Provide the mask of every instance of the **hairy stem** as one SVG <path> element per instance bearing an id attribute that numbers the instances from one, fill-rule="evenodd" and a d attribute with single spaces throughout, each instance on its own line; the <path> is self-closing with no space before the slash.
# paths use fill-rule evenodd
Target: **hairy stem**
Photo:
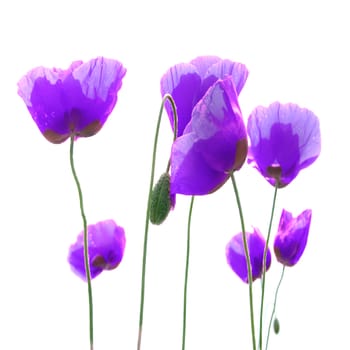
<path id="1" fill-rule="evenodd" d="M 160 126 L 161 118 L 165 103 L 168 100 L 170 103 L 173 111 L 174 117 L 174 140 L 176 139 L 177 131 L 177 122 L 178 122 L 175 103 L 173 99 L 169 94 L 165 94 L 163 98 L 159 114 L 156 128 L 152 158 L 151 172 L 147 205 L 143 248 L 142 268 L 141 287 L 141 292 L 139 318 L 139 330 L 138 335 L 137 350 L 141 349 L 142 330 L 143 322 L 144 311 L 145 289 L 146 273 L 147 251 L 148 240 L 149 222 L 151 196 L 154 183 L 154 178 L 156 159 L 156 155 Z"/>
<path id="2" fill-rule="evenodd" d="M 273 201 L 270 219 L 266 241 L 265 247 L 264 250 L 263 263 L 262 284 L 261 295 L 260 316 L 259 337 L 259 346 L 260 350 L 262 350 L 262 340 L 263 334 L 262 329 L 263 317 L 264 297 L 265 293 L 266 273 L 266 263 L 267 257 L 268 247 L 271 231 L 273 219 L 275 208 L 277 195 L 278 185 L 278 181 L 276 181 L 275 189 L 274 192 Z"/>
<path id="3" fill-rule="evenodd" d="M 74 135 L 72 135 L 70 141 L 70 160 L 71 170 L 77 187 L 79 198 L 80 207 L 81 215 L 83 222 L 84 236 L 83 234 L 84 252 L 84 261 L 88 290 L 89 315 L 89 328 L 90 350 L 93 350 L 94 337 L 93 336 L 93 302 L 92 293 L 91 276 L 89 263 L 88 246 L 88 240 L 87 223 L 86 216 L 84 211 L 83 198 L 81 186 L 75 169 L 74 162 L 73 154 L 74 146 Z"/>
<path id="4" fill-rule="evenodd" d="M 182 350 L 185 350 L 186 330 L 186 326 L 187 304 L 187 295 L 188 275 L 189 267 L 190 245 L 190 239 L 191 225 L 192 213 L 194 201 L 195 196 L 192 196 L 191 201 L 188 218 L 187 235 L 187 245 L 186 258 L 185 273 L 184 288 L 183 309 L 183 324 L 182 345 Z"/>
<path id="5" fill-rule="evenodd" d="M 233 172 L 231 178 L 235 194 L 240 217 L 241 225 L 243 240 L 244 250 L 247 264 L 249 291 L 250 316 L 251 324 L 251 332 L 252 338 L 253 350 L 256 350 L 255 325 L 254 322 L 254 316 L 253 293 L 253 289 L 252 282 L 253 284 L 252 271 L 250 257 L 247 240 L 245 227 L 243 213 L 239 195 L 238 190 Z"/>
<path id="6" fill-rule="evenodd" d="M 271 314 L 271 316 L 269 324 L 267 337 L 265 349 L 266 350 L 268 349 L 268 345 L 270 333 L 271 327 L 273 320 L 274 315 L 275 315 L 277 300 L 279 289 L 283 279 L 285 270 L 285 266 L 283 266 L 283 267 L 280 279 L 276 289 L 274 301 L 273 310 Z"/>

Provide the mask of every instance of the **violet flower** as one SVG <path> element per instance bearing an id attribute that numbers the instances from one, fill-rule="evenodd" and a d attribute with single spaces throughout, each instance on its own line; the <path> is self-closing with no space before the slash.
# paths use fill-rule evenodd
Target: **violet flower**
<path id="1" fill-rule="evenodd" d="M 274 186 L 277 180 L 278 187 L 283 187 L 287 185 L 298 175 L 299 171 L 309 166 L 316 160 L 320 153 L 321 145 L 319 122 L 318 118 L 308 109 L 300 108 L 298 105 L 290 103 L 286 104 L 276 102 L 267 107 L 260 106 L 254 109 L 249 118 L 247 129 L 251 143 L 248 156 L 248 163 L 253 163 L 254 167 L 266 178 L 268 182 Z"/>
<path id="2" fill-rule="evenodd" d="M 94 135 L 101 129 L 117 102 L 117 94 L 122 84 L 122 79 L 126 73 L 126 69 L 116 60 L 99 57 L 84 63 L 80 61 L 73 62 L 69 68 L 65 70 L 55 68 L 51 69 L 40 67 L 35 68 L 26 74 L 18 83 L 18 93 L 24 101 L 40 131 L 48 141 L 57 144 L 61 143 L 73 135 L 77 137 L 88 137 Z"/>
<path id="3" fill-rule="evenodd" d="M 88 225 L 88 250 L 90 271 L 92 279 L 99 275 L 104 270 L 111 270 L 116 268 L 120 263 L 123 257 L 126 240 L 125 237 L 124 229 L 116 224 L 113 220 L 105 220 L 92 225 Z M 76 242 L 70 246 L 69 250 L 68 261 L 73 272 L 85 281 L 86 281 L 86 271 L 84 261 L 84 252 L 83 231 L 78 236 Z"/>
<path id="4" fill-rule="evenodd" d="M 226 259 L 232 270 L 240 277 L 243 282 L 248 283 L 247 261 L 245 255 L 242 233 L 238 233 L 230 240 L 226 247 Z M 264 251 L 266 242 L 258 229 L 255 227 L 253 233 L 246 232 L 247 241 L 252 271 L 252 279 L 253 281 L 262 276 L 263 270 L 263 263 Z M 268 248 L 266 260 L 266 271 L 268 270 L 271 264 L 271 252 Z"/>
<path id="5" fill-rule="evenodd" d="M 246 159 L 247 151 L 247 138 L 245 126 L 242 117 L 233 80 L 229 75 L 224 79 L 217 80 L 208 90 L 201 100 L 197 103 L 192 112 L 192 119 L 187 125 L 182 135 L 176 139 L 172 146 L 171 159 L 171 175 L 170 194 L 178 193 L 188 195 L 204 195 L 215 191 L 226 182 L 232 172 L 241 168 Z"/>
<path id="6" fill-rule="evenodd" d="M 175 102 L 177 110 L 178 120 L 178 131 L 177 136 L 181 136 L 191 119 L 194 106 L 201 100 L 209 88 L 219 79 L 223 79 L 228 76 L 232 77 L 235 87 L 238 96 L 243 87 L 248 76 L 248 71 L 245 65 L 225 59 L 225 60 L 215 56 L 200 56 L 188 63 L 180 63 L 170 68 L 161 79 L 161 93 L 163 97 L 167 93 L 171 95 Z M 172 128 L 174 123 L 173 111 L 168 103 L 165 107 L 167 111 Z"/>
<path id="7" fill-rule="evenodd" d="M 274 249 L 277 260 L 282 264 L 286 266 L 293 266 L 298 262 L 302 255 L 306 246 L 308 237 L 312 214 L 312 210 L 308 209 L 301 213 L 301 214 L 294 218 L 291 213 L 285 210 L 282 211 L 277 234 L 274 243 Z"/>

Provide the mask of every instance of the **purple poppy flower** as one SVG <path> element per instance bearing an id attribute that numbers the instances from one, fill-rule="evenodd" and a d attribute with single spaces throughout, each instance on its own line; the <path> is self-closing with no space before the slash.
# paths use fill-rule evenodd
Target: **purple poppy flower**
<path id="1" fill-rule="evenodd" d="M 283 187 L 289 184 L 298 174 L 300 170 L 309 166 L 316 160 L 320 153 L 321 144 L 319 122 L 318 118 L 310 111 L 291 103 L 285 104 L 276 102 L 267 107 L 260 106 L 254 109 L 249 118 L 247 130 L 251 143 L 248 156 L 248 163 L 253 163 L 254 167 L 266 178 L 269 183 L 275 186 L 276 180 L 278 183 L 278 187 Z"/>
<path id="2" fill-rule="evenodd" d="M 117 93 L 121 87 L 126 70 L 121 63 L 115 60 L 99 57 L 84 63 L 80 61 L 73 62 L 67 70 L 51 69 L 40 67 L 35 68 L 26 74 L 18 83 L 18 94 L 21 96 L 39 129 L 48 141 L 57 144 L 62 143 L 72 135 L 79 137 L 88 137 L 94 135 L 101 129 L 117 102 Z"/>
<path id="3" fill-rule="evenodd" d="M 177 107 L 178 121 L 178 136 L 182 135 L 187 125 L 191 120 L 193 108 L 203 97 L 209 88 L 219 79 L 225 79 L 228 75 L 232 77 L 238 96 L 242 89 L 248 76 L 248 70 L 243 64 L 221 59 L 215 56 L 202 56 L 195 59 L 188 63 L 177 64 L 168 70 L 161 79 L 161 93 L 163 97 L 168 92 L 173 98 Z M 166 103 L 165 107 L 167 111 L 172 127 L 174 116 L 170 105 Z"/>
<path id="4" fill-rule="evenodd" d="M 247 261 L 245 256 L 242 232 L 232 237 L 226 247 L 226 255 L 227 261 L 231 268 L 242 280 L 244 282 L 248 283 Z M 266 242 L 258 229 L 254 227 L 254 232 L 252 233 L 246 232 L 249 253 L 252 270 L 252 275 L 253 281 L 262 276 L 263 270 L 263 259 L 265 246 Z M 271 254 L 269 248 L 267 252 L 266 263 L 266 271 L 268 270 L 271 264 Z"/>
<path id="5" fill-rule="evenodd" d="M 187 195 L 204 195 L 215 191 L 226 182 L 232 172 L 241 168 L 246 159 L 247 151 L 247 136 L 238 101 L 233 79 L 229 76 L 224 79 L 217 80 L 207 91 L 201 100 L 197 103 L 192 112 L 192 119 L 187 125 L 181 136 L 176 139 L 172 146 L 171 161 L 171 179 L 170 190 L 171 194 L 179 193 Z"/>
<path id="6" fill-rule="evenodd" d="M 126 240 L 125 237 L 124 229 L 116 224 L 113 220 L 106 220 L 88 226 L 88 249 L 90 270 L 92 279 L 99 275 L 104 270 L 111 270 L 116 268 L 120 263 L 123 257 Z M 85 281 L 86 281 L 86 273 L 84 261 L 84 254 L 83 231 L 78 236 L 76 242 L 70 246 L 69 250 L 68 261 L 73 272 Z"/>
<path id="7" fill-rule="evenodd" d="M 312 210 L 307 209 L 295 218 L 293 218 L 292 214 L 285 210 L 282 211 L 277 234 L 274 243 L 274 249 L 277 260 L 282 264 L 286 266 L 293 266 L 298 262 L 302 255 L 306 246 L 308 237 L 312 214 Z"/>

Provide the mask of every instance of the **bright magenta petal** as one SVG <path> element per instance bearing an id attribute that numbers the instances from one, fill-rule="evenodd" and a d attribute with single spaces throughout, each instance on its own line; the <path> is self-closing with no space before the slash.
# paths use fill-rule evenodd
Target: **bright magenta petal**
<path id="1" fill-rule="evenodd" d="M 242 233 L 238 233 L 230 240 L 226 246 L 226 256 L 227 262 L 231 268 L 243 282 L 248 283 L 247 261 L 245 255 Z M 252 274 L 253 281 L 262 276 L 263 268 L 263 260 L 265 245 L 266 244 L 265 240 L 258 229 L 254 228 L 254 233 L 247 232 L 246 234 Z M 268 270 L 271 264 L 271 253 L 268 248 L 266 260 L 266 270 Z"/>
<path id="2" fill-rule="evenodd" d="M 277 179 L 280 187 L 288 185 L 298 174 L 300 170 L 308 166 L 314 162 L 320 154 L 321 144 L 319 121 L 317 117 L 310 111 L 293 104 L 283 104 L 276 102 L 267 107 L 257 107 L 251 114 L 248 121 L 248 134 L 250 138 L 251 144 L 248 157 L 248 162 L 253 164 L 260 173 L 274 186 Z"/>
<path id="3" fill-rule="evenodd" d="M 168 70 L 161 79 L 161 93 L 163 97 L 166 94 L 170 94 L 175 101 L 178 118 L 178 136 L 182 135 L 185 128 L 191 118 L 191 115 L 194 105 L 198 100 L 198 96 L 200 89 L 201 79 L 195 67 L 190 64 L 178 64 Z M 170 104 L 168 102 L 164 105 L 168 114 L 172 128 L 174 124 L 174 118 L 172 109 Z"/>
<path id="4" fill-rule="evenodd" d="M 218 187 L 226 181 L 229 175 L 218 171 L 209 166 L 203 155 L 203 153 L 207 147 L 207 144 L 202 142 L 196 138 L 195 134 L 191 133 L 190 134 L 186 134 L 177 139 L 173 145 L 171 159 L 171 193 L 174 194 L 178 193 L 188 195 L 203 195 L 212 192 Z"/>
<path id="5" fill-rule="evenodd" d="M 191 121 L 186 128 L 183 135 L 176 140 L 173 145 L 171 159 L 171 193 L 178 193 L 190 195 L 199 195 L 211 193 L 221 186 L 228 178 L 231 172 L 240 168 L 244 162 L 247 152 L 247 143 L 246 132 L 233 83 L 230 77 L 225 80 L 219 80 L 209 89 L 204 97 L 195 107 Z"/>
<path id="6" fill-rule="evenodd" d="M 100 130 L 113 109 L 117 101 L 117 95 L 126 71 L 122 64 L 115 60 L 100 57 L 84 63 L 80 61 L 74 63 L 66 70 L 38 67 L 29 72 L 18 82 L 18 92 L 26 104 L 29 111 L 42 134 L 51 142 L 56 143 L 63 142 L 72 135 L 82 137 L 92 136 Z"/>
<path id="7" fill-rule="evenodd" d="M 206 91 L 216 80 L 220 79 L 224 79 L 229 76 L 231 77 L 234 83 L 237 95 L 239 95 L 245 84 L 249 73 L 245 65 L 240 63 L 231 61 L 226 59 L 227 60 L 220 60 L 214 64 L 210 66 L 203 80 L 202 87 L 203 91 Z"/>
<path id="8" fill-rule="evenodd" d="M 312 211 L 309 209 L 302 212 L 301 214 L 294 218 L 290 212 L 283 210 L 281 216 L 277 234 L 274 243 L 274 249 L 277 260 L 282 264 L 286 266 L 294 266 L 300 259 L 305 249 L 307 242 L 311 221 Z"/>
<path id="9" fill-rule="evenodd" d="M 88 226 L 88 241 L 89 263 L 91 275 L 92 279 L 99 275 L 103 270 L 111 270 L 116 268 L 120 263 L 123 258 L 126 240 L 125 237 L 124 229 L 116 224 L 113 220 L 105 220 Z M 76 241 L 69 249 L 68 261 L 71 267 L 72 271 L 86 282 L 86 273 L 84 261 L 84 254 L 83 231 L 78 236 Z"/>
<path id="10" fill-rule="evenodd" d="M 161 93 L 163 97 L 167 93 L 173 96 L 177 109 L 178 119 L 178 136 L 182 135 L 187 125 L 190 121 L 192 116 L 192 112 L 196 104 L 201 100 L 208 90 L 218 79 L 222 80 L 230 76 L 234 82 L 236 90 L 239 94 L 244 85 L 248 75 L 248 71 L 244 65 L 239 63 L 233 62 L 229 60 L 224 60 L 215 56 L 200 56 L 188 63 L 184 63 L 178 64 L 170 68 L 164 75 L 161 80 Z M 169 116 L 172 128 L 174 116 L 170 104 L 166 103 L 165 107 Z"/>

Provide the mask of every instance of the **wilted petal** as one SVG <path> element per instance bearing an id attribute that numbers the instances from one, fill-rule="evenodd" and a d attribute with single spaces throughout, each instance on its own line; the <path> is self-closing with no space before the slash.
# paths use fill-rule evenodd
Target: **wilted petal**
<path id="1" fill-rule="evenodd" d="M 208 90 L 206 94 L 193 110 L 192 119 L 185 130 L 183 136 L 177 138 L 172 147 L 171 164 L 171 193 L 180 193 L 190 195 L 207 194 L 214 191 L 223 184 L 234 170 L 238 170 L 244 163 L 247 152 L 247 143 L 246 132 L 233 83 L 230 77 L 225 80 L 219 80 Z"/>
<path id="2" fill-rule="evenodd" d="M 18 90 L 39 129 L 50 142 L 57 143 L 63 142 L 72 135 L 79 137 L 87 137 L 96 134 L 101 128 L 117 102 L 117 93 L 121 86 L 126 70 L 119 61 L 100 57 L 84 63 L 80 61 L 75 62 L 66 70 L 38 67 L 29 72 L 18 82 Z"/>
<path id="3" fill-rule="evenodd" d="M 274 243 L 274 249 L 277 260 L 284 265 L 289 266 L 295 265 L 301 257 L 306 247 L 312 215 L 312 211 L 309 209 L 303 212 L 295 218 L 293 218 L 292 214 L 285 210 L 282 211 L 277 234 Z"/>
<path id="4" fill-rule="evenodd" d="M 290 103 L 284 105 L 276 102 L 267 107 L 257 107 L 251 114 L 248 120 L 248 133 L 251 143 L 248 156 L 248 162 L 252 162 L 262 175 L 273 185 L 278 181 L 280 187 L 286 186 L 298 175 L 299 171 L 313 163 L 319 157 L 321 140 L 320 136 L 319 119 L 310 111 Z"/>
<path id="5" fill-rule="evenodd" d="M 106 220 L 88 226 L 88 242 L 89 262 L 91 278 L 95 278 L 97 276 L 104 270 L 111 270 L 116 268 L 120 263 L 124 255 L 125 241 L 126 243 L 124 229 L 116 224 L 113 220 Z M 84 254 L 83 231 L 78 236 L 76 241 L 69 249 L 68 261 L 71 267 L 72 271 L 85 281 L 86 281 L 86 273 L 84 261 Z"/>
<path id="6" fill-rule="evenodd" d="M 244 282 L 248 283 L 247 261 L 245 256 L 243 238 L 242 233 L 239 233 L 230 240 L 226 247 L 226 259 L 231 268 L 242 280 Z M 263 261 L 265 245 L 266 244 L 265 240 L 258 229 L 254 228 L 254 232 L 252 233 L 247 232 L 246 234 L 252 272 L 253 281 L 262 276 L 263 268 Z M 268 270 L 271 264 L 271 254 L 268 248 L 266 260 L 266 270 Z"/>

